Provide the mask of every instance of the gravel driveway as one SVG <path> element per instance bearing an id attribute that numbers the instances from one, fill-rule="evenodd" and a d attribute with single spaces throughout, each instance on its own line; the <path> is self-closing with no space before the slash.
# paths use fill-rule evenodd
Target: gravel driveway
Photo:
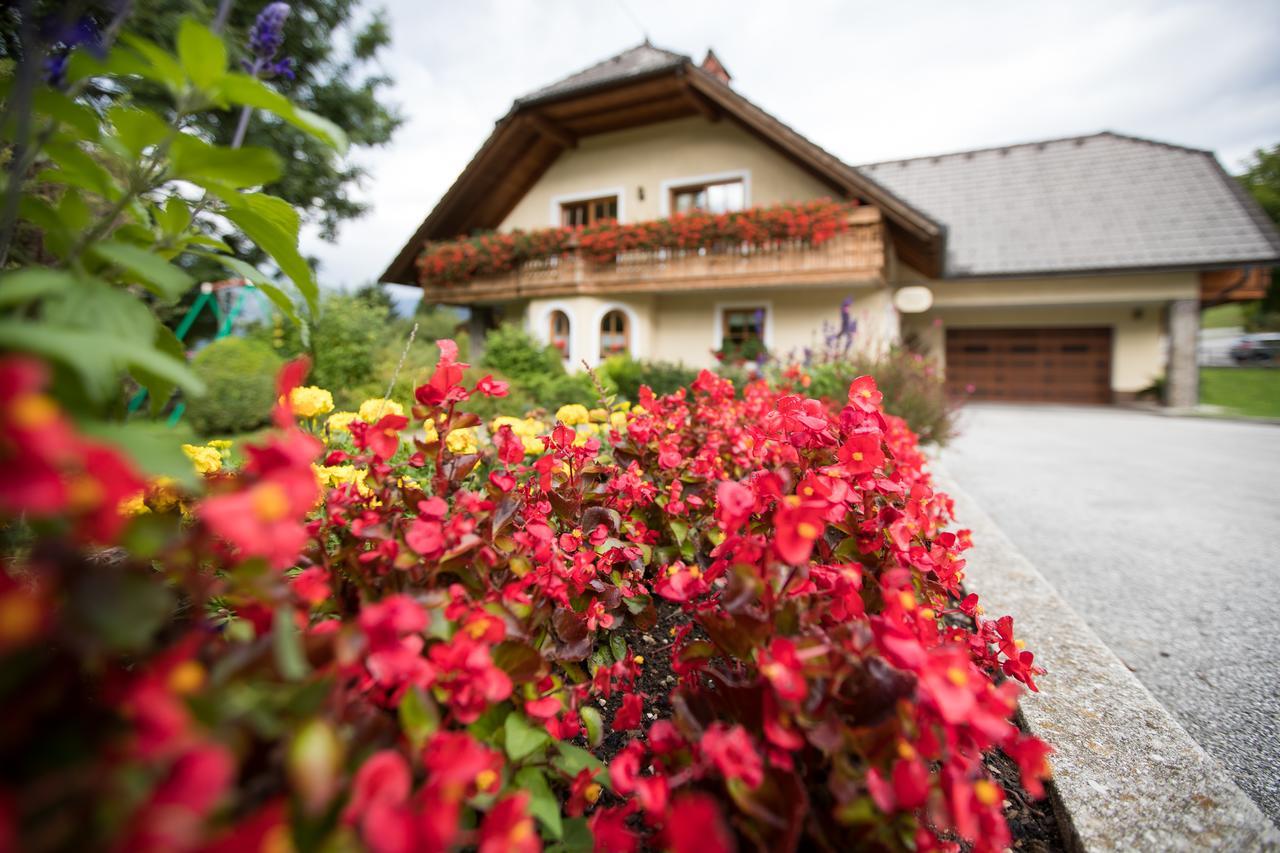
<path id="1" fill-rule="evenodd" d="M 1077 611 L 1208 752 L 1216 757 L 1272 820 L 1280 823 L 1280 534 L 1280 426 L 1161 416 L 1109 408 L 972 404 L 963 411 L 961 436 L 941 454 L 948 471 L 986 510 Z"/>

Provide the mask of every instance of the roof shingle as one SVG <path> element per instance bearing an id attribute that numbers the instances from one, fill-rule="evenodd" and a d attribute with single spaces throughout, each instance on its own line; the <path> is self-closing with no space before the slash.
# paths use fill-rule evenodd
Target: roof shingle
<path id="1" fill-rule="evenodd" d="M 1221 168 L 1212 153 L 1103 132 L 1090 136 L 865 165 L 858 168 L 910 203 L 948 225 L 946 276 L 952 277 L 1074 272 L 1280 261 L 1280 235 L 1252 201 Z"/>
<path id="2" fill-rule="evenodd" d="M 655 47 L 646 40 L 641 44 L 516 99 L 516 106 L 524 105 L 548 99 L 586 88 L 606 85 L 628 78 L 642 75 L 691 61 L 690 57 Z"/>

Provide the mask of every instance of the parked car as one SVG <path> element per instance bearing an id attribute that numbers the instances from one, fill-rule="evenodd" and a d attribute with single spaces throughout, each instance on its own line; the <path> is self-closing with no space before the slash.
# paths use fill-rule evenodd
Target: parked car
<path id="1" fill-rule="evenodd" d="M 1241 338 L 1232 347 L 1229 354 L 1238 365 L 1267 363 L 1276 364 L 1280 363 L 1280 333 L 1272 333 L 1247 334 Z"/>

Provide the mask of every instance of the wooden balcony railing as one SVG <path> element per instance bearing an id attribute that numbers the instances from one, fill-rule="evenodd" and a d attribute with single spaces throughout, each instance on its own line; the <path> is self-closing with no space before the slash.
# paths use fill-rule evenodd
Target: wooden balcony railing
<path id="1" fill-rule="evenodd" d="M 477 277 L 460 285 L 428 286 L 428 299 L 439 302 L 461 304 L 571 295 L 604 295 L 672 291 L 686 291 L 872 282 L 883 278 L 886 252 L 884 228 L 879 209 L 868 206 L 853 209 L 847 217 L 849 228 L 817 246 L 798 240 L 777 241 L 763 246 L 728 243 L 695 250 L 646 250 L 620 254 L 613 263 L 599 263 L 586 259 L 575 250 L 561 256 L 527 261 L 511 272 Z"/>

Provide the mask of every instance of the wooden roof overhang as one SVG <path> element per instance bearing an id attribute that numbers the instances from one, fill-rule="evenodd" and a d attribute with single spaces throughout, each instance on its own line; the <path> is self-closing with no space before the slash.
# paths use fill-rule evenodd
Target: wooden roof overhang
<path id="1" fill-rule="evenodd" d="M 698 115 L 712 121 L 731 119 L 831 188 L 834 197 L 859 200 L 882 209 L 899 258 L 930 277 L 941 277 L 946 230 L 940 224 L 765 112 L 709 73 L 684 58 L 641 74 L 517 101 L 381 276 L 380 281 L 417 285 L 414 262 L 425 243 L 496 228 L 564 150 L 576 147 L 582 137 Z"/>

